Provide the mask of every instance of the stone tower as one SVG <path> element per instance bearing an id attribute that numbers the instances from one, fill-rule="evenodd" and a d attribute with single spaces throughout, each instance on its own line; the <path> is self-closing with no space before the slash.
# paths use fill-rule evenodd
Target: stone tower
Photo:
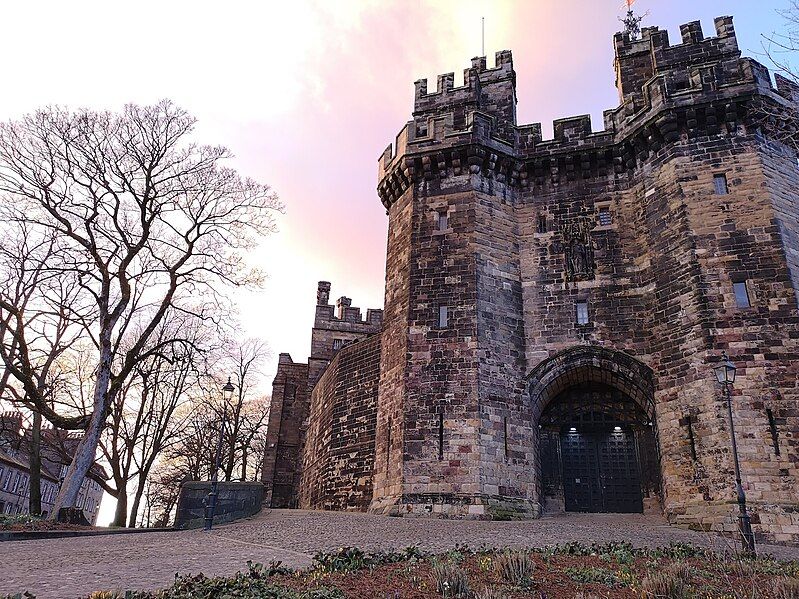
<path id="1" fill-rule="evenodd" d="M 663 509 L 672 521 L 720 531 L 735 528 L 728 425 L 712 369 L 724 349 L 739 367 L 733 400 L 744 479 L 759 535 L 774 540 L 797 540 L 799 378 L 799 172 L 795 151 L 781 144 L 777 120 L 762 119 L 762 108 L 793 114 L 798 90 L 779 77 L 776 90 L 765 67 L 740 55 L 730 16 L 715 19 L 716 36 L 705 38 L 698 21 L 681 26 L 682 43 L 671 45 L 666 31 L 645 27 L 639 41 L 618 33 L 614 41 L 620 106 L 604 114 L 604 131 L 593 132 L 588 115 L 556 120 L 553 140 L 542 140 L 540 124 L 516 124 L 516 77 L 510 52 L 498 52 L 493 69 L 478 57 L 464 73 L 464 86 L 455 87 L 453 73 L 439 76 L 436 92 L 428 92 L 426 80 L 417 81 L 413 116 L 379 160 L 379 195 L 389 215 L 385 305 L 377 409 L 372 512 L 400 514 L 442 514 L 457 517 L 537 516 L 542 510 L 625 511 Z"/>

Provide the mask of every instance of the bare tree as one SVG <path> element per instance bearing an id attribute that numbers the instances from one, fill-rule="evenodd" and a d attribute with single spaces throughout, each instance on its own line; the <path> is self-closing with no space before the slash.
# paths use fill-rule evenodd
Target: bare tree
<path id="1" fill-rule="evenodd" d="M 128 525 L 134 528 L 137 518 L 140 505 L 150 472 L 163 453 L 179 441 L 181 432 L 190 416 L 190 411 L 181 408 L 189 406 L 192 396 L 191 390 L 196 387 L 202 369 L 203 357 L 202 352 L 197 349 L 201 333 L 198 329 L 193 335 L 195 342 L 182 353 L 171 360 L 153 359 L 148 370 L 142 370 L 143 383 L 148 392 L 149 403 L 148 414 L 143 426 L 136 437 L 136 449 L 134 453 L 134 461 L 136 465 L 136 487 Z M 183 319 L 183 327 L 192 326 Z"/>
<path id="2" fill-rule="evenodd" d="M 791 0 L 787 9 L 777 11 L 783 18 L 785 25 L 783 32 L 776 32 L 763 36 L 763 46 L 765 55 L 776 73 L 777 94 L 767 97 L 760 97 L 755 101 L 753 113 L 757 126 L 772 138 L 785 144 L 799 154 L 799 72 L 793 64 L 799 49 L 799 0 Z"/>
<path id="3" fill-rule="evenodd" d="M 187 313 L 203 319 L 213 318 L 214 306 L 225 301 L 219 283 L 234 285 L 258 284 L 258 273 L 244 267 L 243 253 L 274 228 L 274 215 L 282 208 L 274 193 L 266 186 L 244 178 L 220 163 L 230 156 L 225 148 L 196 145 L 189 140 L 196 120 L 166 100 L 154 106 L 127 105 L 121 113 L 46 109 L 0 126 L 0 193 L 3 197 L 1 239 L 19 240 L 29 231 L 50 253 L 39 264 L 40 274 L 32 281 L 24 274 L 28 293 L 6 295 L 3 287 L 0 316 L 4 366 L 20 387 L 20 399 L 57 425 L 85 429 L 57 498 L 53 518 L 61 507 L 75 505 L 82 480 L 93 462 L 103 427 L 117 396 L 141 361 L 191 342 L 181 337 L 153 345 L 150 340 L 169 310 Z M 86 414 L 60 413 L 52 410 L 45 393 L 43 363 L 32 358 L 37 347 L 48 345 L 60 319 L 50 314 L 49 336 L 25 325 L 27 314 L 61 313 L 69 331 L 80 328 L 81 338 L 90 339 L 94 350 L 93 388 Z M 64 302 L 47 282 L 64 280 L 70 287 L 71 301 Z M 20 278 L 13 269 L 0 275 L 0 279 L 12 281 Z M 135 336 L 130 331 L 134 323 L 139 325 Z"/>
<path id="4" fill-rule="evenodd" d="M 259 339 L 247 339 L 241 342 L 229 341 L 225 347 L 225 356 L 220 365 L 233 371 L 233 380 L 236 390 L 229 402 L 221 405 L 217 402 L 212 402 L 211 407 L 215 406 L 218 421 L 224 419 L 226 454 L 226 459 L 223 468 L 225 480 L 232 481 L 237 465 L 240 469 L 240 480 L 246 480 L 247 476 L 248 459 L 251 454 L 253 441 L 265 424 L 266 411 L 262 402 L 256 402 L 253 396 L 259 381 L 263 361 L 268 355 L 267 345 Z M 223 378 L 219 372 L 219 381 Z"/>

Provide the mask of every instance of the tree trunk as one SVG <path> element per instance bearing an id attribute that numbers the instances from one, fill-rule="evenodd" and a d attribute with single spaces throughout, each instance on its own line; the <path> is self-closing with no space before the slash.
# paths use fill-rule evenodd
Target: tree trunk
<path id="1" fill-rule="evenodd" d="M 128 527 L 135 528 L 140 504 L 144 491 L 146 481 L 146 477 L 140 476 L 137 482 L 137 486 L 130 514 Z"/>
<path id="2" fill-rule="evenodd" d="M 241 480 L 242 482 L 247 480 L 246 475 L 247 477 L 247 469 L 248 455 L 247 448 L 245 445 L 242 449 L 242 457 Z"/>
<path id="3" fill-rule="evenodd" d="M 123 480 L 118 486 L 118 493 L 114 519 L 111 524 L 112 527 L 125 527 L 127 519 L 127 508 L 128 504 L 127 487 L 127 481 Z"/>
<path id="4" fill-rule="evenodd" d="M 38 516 L 42 514 L 41 497 L 41 433 L 42 417 L 39 412 L 33 412 L 33 419 L 29 452 L 30 489 L 29 504 L 29 514 Z"/>
<path id="5" fill-rule="evenodd" d="M 77 447 L 61 486 L 52 512 L 49 516 L 48 520 L 56 520 L 62 507 L 75 507 L 83 480 L 94 462 L 101 432 L 104 424 L 105 418 L 106 393 L 97 391 L 95 395 L 95 402 L 91 418 L 83 437 Z M 105 378 L 105 384 L 101 386 L 101 380 L 97 384 L 97 388 L 108 389 L 108 374 Z"/>

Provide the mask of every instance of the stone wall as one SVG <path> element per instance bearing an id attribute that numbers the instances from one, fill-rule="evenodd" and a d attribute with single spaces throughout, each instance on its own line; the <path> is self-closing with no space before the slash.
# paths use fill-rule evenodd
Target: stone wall
<path id="1" fill-rule="evenodd" d="M 218 482 L 218 493 L 214 516 L 214 525 L 252 516 L 260 511 L 264 500 L 264 485 L 259 482 Z M 188 481 L 181 485 L 174 524 L 175 528 L 198 528 L 204 526 L 205 506 L 211 487 L 210 481 Z"/>
<path id="2" fill-rule="evenodd" d="M 262 481 L 265 487 L 265 502 L 274 508 L 297 507 L 302 467 L 302 455 L 309 418 L 311 393 L 318 380 L 338 352 L 350 344 L 374 334 L 381 330 L 383 310 L 377 309 L 367 309 L 366 318 L 362 319 L 360 308 L 352 307 L 350 298 L 340 297 L 334 306 L 330 304 L 330 282 L 319 281 L 317 291 L 314 324 L 311 333 L 311 354 L 306 363 L 295 363 L 289 354 L 280 354 L 277 373 L 273 381 L 262 473 Z"/>
<path id="3" fill-rule="evenodd" d="M 308 364 L 294 363 L 289 354 L 280 354 L 277 372 L 273 383 L 262 472 L 262 482 L 264 486 L 264 498 L 266 505 L 277 508 L 297 507 L 297 491 L 300 478 L 301 450 L 304 439 L 304 428 L 308 413 L 309 388 L 308 383 Z"/>
<path id="4" fill-rule="evenodd" d="M 311 394 L 309 423 L 303 455 L 302 481 L 300 485 L 299 502 L 300 508 L 334 510 L 365 510 L 372 498 L 372 483 L 375 449 L 374 445 L 380 357 L 380 334 L 352 343 L 339 351 L 317 382 Z"/>

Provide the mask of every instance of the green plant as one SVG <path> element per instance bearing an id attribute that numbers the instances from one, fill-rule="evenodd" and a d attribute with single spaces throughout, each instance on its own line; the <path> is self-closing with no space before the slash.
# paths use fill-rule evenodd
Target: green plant
<path id="1" fill-rule="evenodd" d="M 283 566 L 281 561 L 271 560 L 268 566 L 247 560 L 248 573 L 251 578 L 265 578 L 278 575 L 286 575 L 290 574 L 294 571 L 290 568 Z"/>
<path id="2" fill-rule="evenodd" d="M 0 526 L 8 526 L 41 522 L 42 518 L 38 516 L 33 516 L 29 514 L 0 514 Z M 25 597 L 25 594 L 20 596 Z"/>
<path id="3" fill-rule="evenodd" d="M 772 581 L 772 586 L 771 591 L 775 599 L 799 599 L 799 579 L 784 577 Z"/>
<path id="4" fill-rule="evenodd" d="M 433 565 L 433 575 L 436 585 L 437 592 L 445 599 L 454 598 L 464 598 L 469 596 L 470 591 L 467 574 L 457 566 L 447 563 Z"/>
<path id="5" fill-rule="evenodd" d="M 357 548 L 349 547 L 342 547 L 338 551 L 330 553 L 319 552 L 313 556 L 314 568 L 327 573 L 340 572 L 355 571 L 366 567 L 367 563 L 366 557 L 363 551 Z"/>
<path id="6" fill-rule="evenodd" d="M 604 546 L 598 548 L 598 552 L 602 560 L 608 562 L 613 561 L 620 565 L 629 565 L 633 563 L 636 555 L 636 551 L 630 543 L 624 542 L 618 543 L 610 543 Z"/>
<path id="7" fill-rule="evenodd" d="M 524 588 L 529 588 L 532 584 L 532 577 L 535 567 L 535 563 L 526 552 L 514 551 L 508 551 L 497 557 L 495 561 L 495 568 L 503 580 L 517 587 Z"/>

